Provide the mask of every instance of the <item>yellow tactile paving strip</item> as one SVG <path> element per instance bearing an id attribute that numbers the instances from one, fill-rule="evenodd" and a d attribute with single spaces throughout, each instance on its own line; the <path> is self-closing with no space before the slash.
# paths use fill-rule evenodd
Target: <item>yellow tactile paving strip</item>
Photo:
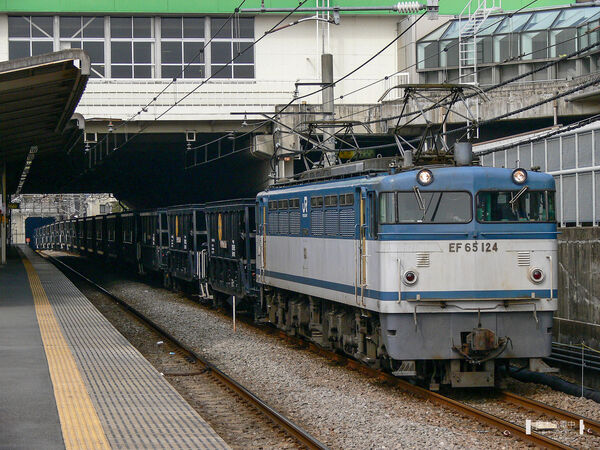
<path id="1" fill-rule="evenodd" d="M 62 335 L 68 346 L 98 417 L 109 445 L 115 449 L 163 449 L 167 448 L 188 449 L 228 449 L 227 445 L 218 435 L 147 360 L 124 338 L 58 269 L 28 248 L 22 245 L 21 250 L 29 261 L 38 278 Z"/>
<path id="2" fill-rule="evenodd" d="M 104 449 L 110 449 L 109 444 L 69 346 L 66 341 L 36 271 L 27 258 L 22 259 L 27 273 L 33 296 L 37 318 L 47 359 L 61 425 L 64 442 L 67 449 L 81 449 L 85 448 Z"/>

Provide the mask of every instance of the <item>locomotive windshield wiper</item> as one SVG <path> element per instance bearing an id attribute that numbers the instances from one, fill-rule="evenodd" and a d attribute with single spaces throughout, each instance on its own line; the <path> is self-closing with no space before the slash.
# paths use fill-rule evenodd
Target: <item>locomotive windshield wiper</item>
<path id="1" fill-rule="evenodd" d="M 515 210 L 515 205 L 517 201 L 522 195 L 522 194 L 526 192 L 528 188 L 528 186 L 523 186 L 511 199 L 509 202 L 513 211 Z"/>
<path id="2" fill-rule="evenodd" d="M 418 186 L 414 186 L 413 189 L 419 209 L 422 211 L 423 214 L 422 221 L 425 217 L 426 209 L 424 203 L 420 190 Z"/>

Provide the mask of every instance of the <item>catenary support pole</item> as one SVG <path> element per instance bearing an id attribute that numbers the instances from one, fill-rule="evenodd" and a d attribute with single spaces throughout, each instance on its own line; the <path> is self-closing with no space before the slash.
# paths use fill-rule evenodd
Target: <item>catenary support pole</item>
<path id="1" fill-rule="evenodd" d="M 334 121 L 334 98 L 333 75 L 333 54 L 323 53 L 321 56 L 322 81 L 324 89 L 322 92 L 322 106 L 325 120 L 330 121 Z M 335 144 L 335 139 L 333 135 L 335 132 L 335 127 L 324 127 L 325 135 L 323 139 L 325 149 L 327 149 L 324 156 L 325 166 L 336 164 Z"/>

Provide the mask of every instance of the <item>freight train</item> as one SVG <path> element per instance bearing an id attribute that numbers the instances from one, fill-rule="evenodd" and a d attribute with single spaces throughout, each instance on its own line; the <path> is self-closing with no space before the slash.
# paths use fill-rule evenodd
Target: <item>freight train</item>
<path id="1" fill-rule="evenodd" d="M 553 313 L 557 308 L 557 229 L 555 217 L 555 182 L 551 175 L 523 169 L 490 168 L 471 165 L 434 165 L 402 168 L 384 158 L 313 171 L 298 179 L 277 183 L 254 198 L 80 218 L 47 225 L 35 231 L 36 247 L 91 254 L 110 262 L 122 262 L 142 273 L 157 272 L 167 287 L 196 288 L 201 298 L 218 302 L 229 301 L 252 313 L 257 320 L 269 322 L 279 328 L 403 377 L 415 377 L 435 389 L 441 384 L 457 387 L 492 386 L 498 382 L 498 365 L 517 360 L 528 362 L 533 369 L 542 367 L 541 359 L 551 353 Z"/>

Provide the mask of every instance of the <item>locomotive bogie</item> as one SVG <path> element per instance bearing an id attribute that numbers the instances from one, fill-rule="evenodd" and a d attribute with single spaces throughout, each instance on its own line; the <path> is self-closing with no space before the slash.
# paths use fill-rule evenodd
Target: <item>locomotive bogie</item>
<path id="1" fill-rule="evenodd" d="M 379 367 L 381 362 L 386 355 L 385 348 L 381 345 L 378 319 L 378 315 L 368 311 L 360 310 L 333 302 L 326 299 L 303 295 L 292 291 L 276 288 L 269 291 L 265 295 L 268 320 L 278 328 L 293 336 L 301 336 L 325 348 L 338 350 L 375 367 Z"/>

